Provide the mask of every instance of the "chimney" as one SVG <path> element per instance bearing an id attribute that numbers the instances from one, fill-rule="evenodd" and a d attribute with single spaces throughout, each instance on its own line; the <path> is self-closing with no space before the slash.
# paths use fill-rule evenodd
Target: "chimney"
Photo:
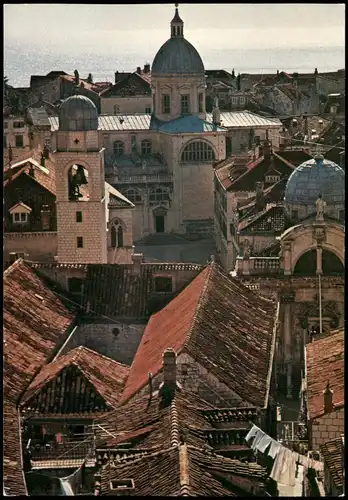
<path id="1" fill-rule="evenodd" d="M 140 76 L 141 72 L 141 67 L 137 67 L 136 71 Z"/>
<path id="2" fill-rule="evenodd" d="M 271 144 L 267 141 L 266 140 L 263 146 L 263 155 L 265 159 L 270 159 L 271 153 Z"/>
<path id="3" fill-rule="evenodd" d="M 119 79 L 119 73 L 117 70 L 115 73 L 115 84 L 118 83 Z"/>
<path id="4" fill-rule="evenodd" d="M 143 254 L 141 253 L 132 253 L 131 258 L 132 258 L 133 266 L 133 272 L 139 274 L 140 274 L 141 269 L 141 265 L 144 259 L 143 258 Z"/>
<path id="5" fill-rule="evenodd" d="M 144 65 L 144 73 L 146 73 L 146 74 L 150 72 L 150 63 L 149 65 L 148 63 Z"/>
<path id="6" fill-rule="evenodd" d="M 10 252 L 9 254 L 9 258 L 10 264 L 12 264 L 17 261 L 18 256 L 16 252 Z"/>
<path id="7" fill-rule="evenodd" d="M 163 354 L 163 388 L 166 390 L 175 390 L 176 386 L 176 352 L 171 348 L 167 348 Z"/>
<path id="8" fill-rule="evenodd" d="M 331 413 L 333 410 L 333 392 L 330 388 L 330 384 L 328 380 L 328 382 L 325 391 L 323 391 L 324 397 L 324 410 L 325 414 Z"/>
<path id="9" fill-rule="evenodd" d="M 256 204 L 255 204 L 257 211 L 262 211 L 265 207 L 266 206 L 263 189 L 264 185 L 262 182 L 256 182 Z"/>

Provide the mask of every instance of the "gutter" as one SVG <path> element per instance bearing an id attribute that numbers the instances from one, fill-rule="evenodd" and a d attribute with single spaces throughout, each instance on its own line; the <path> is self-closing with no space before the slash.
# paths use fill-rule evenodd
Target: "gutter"
<path id="1" fill-rule="evenodd" d="M 280 303 L 278 300 L 275 318 L 275 324 L 273 330 L 273 335 L 271 347 L 271 356 L 268 375 L 267 378 L 267 384 L 265 400 L 264 409 L 267 409 L 269 397 L 271 379 L 275 354 L 276 340 L 277 330 L 279 321 Z"/>

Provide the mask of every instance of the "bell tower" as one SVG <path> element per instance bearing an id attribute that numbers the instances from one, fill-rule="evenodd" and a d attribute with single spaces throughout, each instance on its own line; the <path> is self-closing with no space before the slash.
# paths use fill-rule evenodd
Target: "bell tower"
<path id="1" fill-rule="evenodd" d="M 55 157 L 56 163 L 56 193 L 57 213 L 58 263 L 107 263 L 107 231 L 106 226 L 107 210 L 105 198 L 104 151 L 99 145 L 98 122 L 98 114 L 97 109 L 91 100 L 84 96 L 76 95 L 65 100 L 60 107 L 59 128 L 57 132 Z"/>

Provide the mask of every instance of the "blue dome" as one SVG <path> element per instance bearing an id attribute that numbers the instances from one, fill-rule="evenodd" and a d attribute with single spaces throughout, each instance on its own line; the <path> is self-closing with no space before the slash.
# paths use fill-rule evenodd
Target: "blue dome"
<path id="1" fill-rule="evenodd" d="M 315 159 L 311 159 L 301 164 L 290 176 L 286 185 L 284 201 L 286 209 L 291 209 L 290 205 L 304 205 L 309 208 L 308 213 L 315 212 L 315 204 L 319 194 L 322 194 L 322 199 L 326 202 L 327 206 L 344 206 L 345 194 L 345 173 L 343 169 L 333 162 L 325 159 L 319 155 Z"/>
<path id="2" fill-rule="evenodd" d="M 75 95 L 64 100 L 59 109 L 59 130 L 66 131 L 81 131 L 98 130 L 98 112 L 94 103 L 88 98 L 82 95 Z"/>
<path id="3" fill-rule="evenodd" d="M 201 58 L 197 50 L 183 37 L 172 37 L 164 43 L 155 56 L 152 66 L 152 74 L 166 75 L 177 74 L 205 74 L 204 66 Z"/>

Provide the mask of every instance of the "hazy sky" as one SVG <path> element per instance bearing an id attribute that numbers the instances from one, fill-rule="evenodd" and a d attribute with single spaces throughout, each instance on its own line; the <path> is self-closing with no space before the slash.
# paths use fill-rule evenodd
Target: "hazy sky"
<path id="1" fill-rule="evenodd" d="M 74 48 L 95 53 L 120 51 L 124 47 L 130 50 L 156 50 L 169 36 L 169 24 L 174 12 L 174 4 L 107 5 L 47 4 L 9 4 L 4 6 L 4 28 L 5 46 L 13 43 L 26 41 L 27 45 L 46 47 L 51 50 L 64 51 Z M 302 48 L 311 47 L 336 47 L 345 45 L 345 36 L 344 31 L 345 19 L 344 4 L 295 4 L 180 4 L 179 8 L 180 14 L 185 23 L 185 37 L 199 49 L 206 47 L 214 47 L 218 49 L 250 49 L 280 47 Z"/>

